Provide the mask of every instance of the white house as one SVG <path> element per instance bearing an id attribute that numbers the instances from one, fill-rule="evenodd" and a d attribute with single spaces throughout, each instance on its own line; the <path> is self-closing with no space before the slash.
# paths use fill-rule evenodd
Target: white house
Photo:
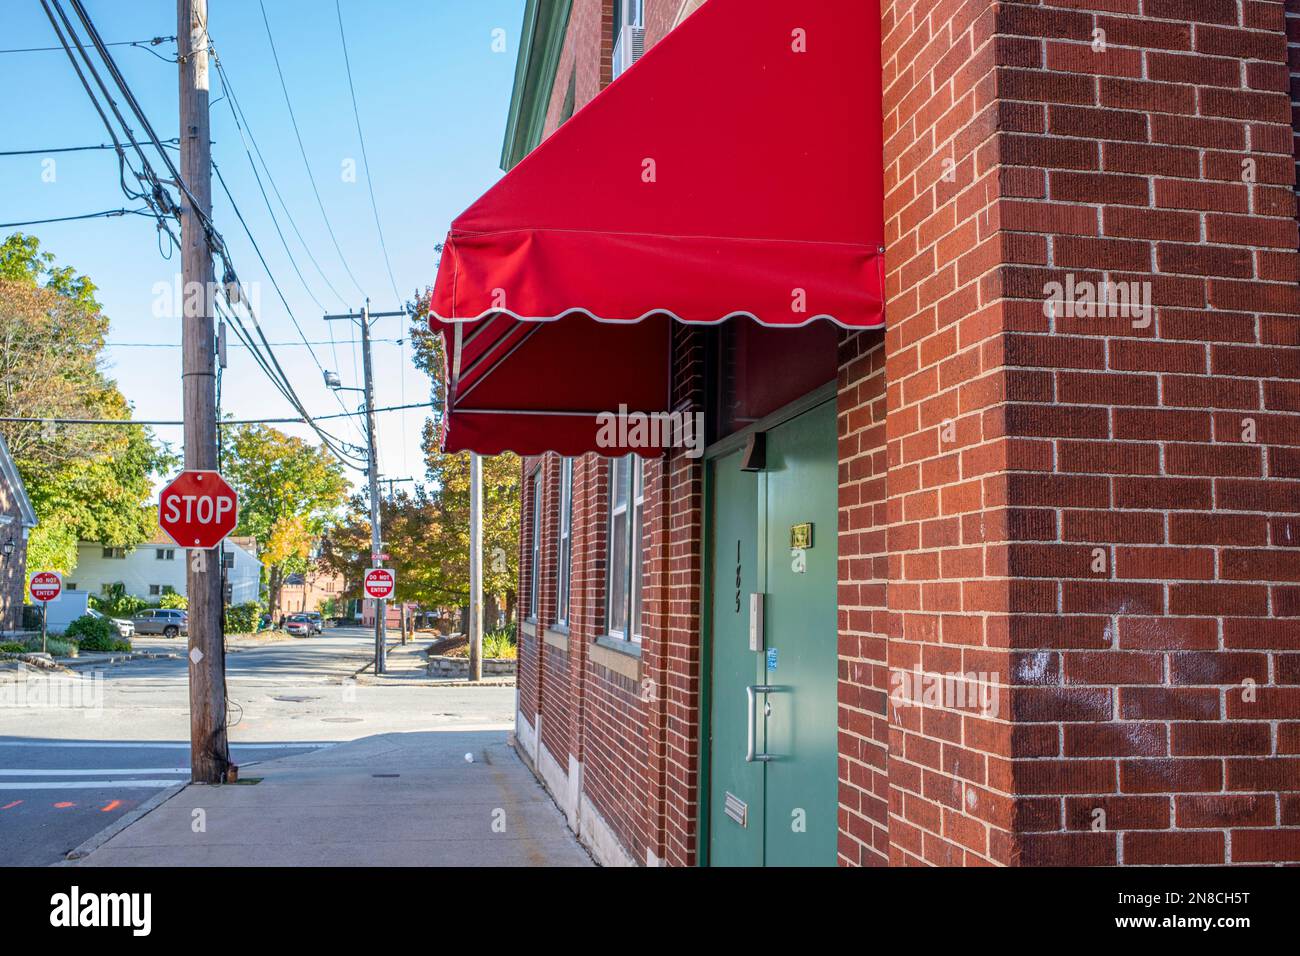
<path id="1" fill-rule="evenodd" d="M 89 542 L 79 542 L 77 568 L 65 577 L 65 589 L 104 594 L 114 585 L 121 584 L 127 593 L 156 603 L 166 593 L 186 594 L 185 550 L 177 546 L 160 531 L 156 538 L 133 549 L 115 548 Z M 231 605 L 259 600 L 262 564 L 256 557 L 256 540 L 250 537 L 228 537 L 224 544 L 227 581 L 231 586 Z"/>

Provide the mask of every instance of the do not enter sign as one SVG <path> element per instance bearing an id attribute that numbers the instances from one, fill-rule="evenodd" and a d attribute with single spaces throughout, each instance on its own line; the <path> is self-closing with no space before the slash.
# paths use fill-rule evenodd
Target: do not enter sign
<path id="1" fill-rule="evenodd" d="M 36 600 L 46 602 L 52 601 L 58 597 L 62 589 L 62 582 L 61 575 L 57 572 L 38 572 L 32 576 L 29 586 L 31 596 Z"/>
<path id="2" fill-rule="evenodd" d="M 383 568 L 371 568 L 365 574 L 363 583 L 365 593 L 369 598 L 380 600 L 389 598 L 393 593 L 395 586 L 395 574 L 391 569 Z"/>
<path id="3" fill-rule="evenodd" d="M 159 506 L 159 525 L 179 546 L 207 550 L 215 547 L 234 530 L 238 520 L 237 495 L 217 471 L 193 470 L 183 472 L 161 491 Z"/>

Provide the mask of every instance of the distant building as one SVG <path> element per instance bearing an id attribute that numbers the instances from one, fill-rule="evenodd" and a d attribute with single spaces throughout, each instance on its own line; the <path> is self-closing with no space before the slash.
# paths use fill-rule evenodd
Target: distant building
<path id="1" fill-rule="evenodd" d="M 65 576 L 65 589 L 107 594 L 115 585 L 121 585 L 125 593 L 156 603 L 167 593 L 186 594 L 185 549 L 179 548 L 161 530 L 153 539 L 134 548 L 113 547 L 91 542 L 81 542 L 78 546 L 78 561 L 75 571 Z M 231 586 L 231 605 L 260 600 L 262 564 L 256 557 L 256 539 L 249 537 L 230 537 L 223 543 L 227 581 Z"/>
<path id="2" fill-rule="evenodd" d="M 0 631 L 12 631 L 20 628 L 26 587 L 27 538 L 37 522 L 34 510 L 6 443 L 0 436 Z"/>
<path id="3" fill-rule="evenodd" d="M 311 569 L 304 573 L 288 574 L 282 583 L 276 610 L 277 616 L 294 613 L 320 611 L 325 602 L 333 600 L 335 604 L 334 614 L 342 616 L 346 614 L 346 603 L 341 597 L 344 590 L 344 580 L 341 575 L 330 571 Z"/>

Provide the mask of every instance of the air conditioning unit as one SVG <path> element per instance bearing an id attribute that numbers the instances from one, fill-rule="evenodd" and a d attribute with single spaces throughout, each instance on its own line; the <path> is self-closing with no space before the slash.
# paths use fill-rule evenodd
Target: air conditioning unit
<path id="1" fill-rule="evenodd" d="M 612 72 L 614 79 L 639 59 L 644 51 L 645 27 L 637 25 L 625 25 L 620 31 L 613 53 Z"/>

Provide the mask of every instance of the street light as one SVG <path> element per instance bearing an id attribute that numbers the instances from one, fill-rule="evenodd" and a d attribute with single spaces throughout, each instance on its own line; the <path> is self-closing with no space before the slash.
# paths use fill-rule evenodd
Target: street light
<path id="1" fill-rule="evenodd" d="M 3 554 L 7 557 L 12 555 L 15 550 L 15 545 L 14 541 L 10 540 L 5 542 L 1 550 L 3 550 Z"/>

